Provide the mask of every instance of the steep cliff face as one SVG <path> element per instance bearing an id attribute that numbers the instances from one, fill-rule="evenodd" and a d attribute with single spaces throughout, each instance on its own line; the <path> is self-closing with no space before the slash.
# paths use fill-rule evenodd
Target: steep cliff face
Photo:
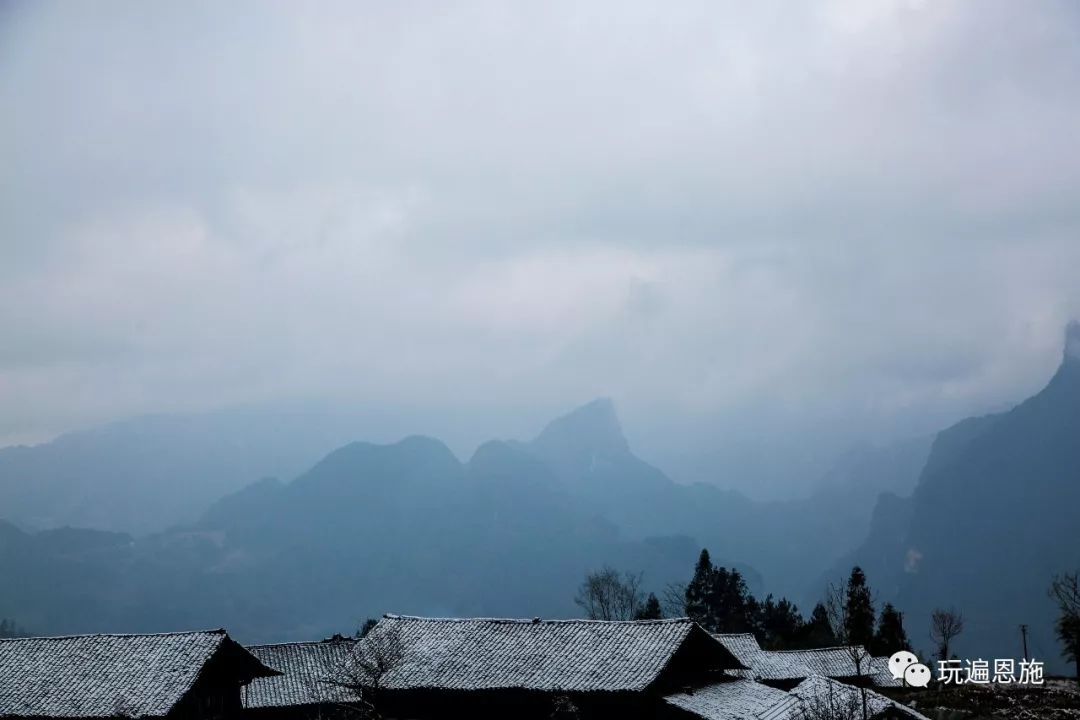
<path id="1" fill-rule="evenodd" d="M 1012 657 L 1020 656 L 1019 624 L 1030 625 L 1034 652 L 1056 662 L 1058 653 L 1051 628 L 1055 610 L 1045 594 L 1053 574 L 1080 568 L 1080 324 L 1068 327 L 1062 364 L 1044 389 L 1008 412 L 965 420 L 939 434 L 913 496 L 907 503 L 882 498 L 868 541 L 849 560 L 862 564 L 884 594 L 907 610 L 914 637 L 926 637 L 925 621 L 934 606 L 954 606 L 963 611 L 967 622 L 957 648 L 972 655 Z"/>

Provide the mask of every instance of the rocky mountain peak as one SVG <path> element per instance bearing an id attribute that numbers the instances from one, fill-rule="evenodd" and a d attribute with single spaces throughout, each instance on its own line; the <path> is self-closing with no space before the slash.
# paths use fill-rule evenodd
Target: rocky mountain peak
<path id="1" fill-rule="evenodd" d="M 539 450 L 558 450 L 560 454 L 570 451 L 575 454 L 584 453 L 600 456 L 616 456 L 629 452 L 629 445 L 623 433 L 612 401 L 608 398 L 598 398 L 549 423 L 532 444 Z"/>

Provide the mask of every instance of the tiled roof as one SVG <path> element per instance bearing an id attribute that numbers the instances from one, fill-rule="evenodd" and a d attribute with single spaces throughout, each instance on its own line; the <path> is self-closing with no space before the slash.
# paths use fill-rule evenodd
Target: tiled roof
<path id="1" fill-rule="evenodd" d="M 283 673 L 279 676 L 256 679 L 242 689 L 244 708 L 291 707 L 329 703 L 348 703 L 359 699 L 355 692 L 341 686 L 338 677 L 338 670 L 350 661 L 350 654 L 358 641 L 348 639 L 336 639 L 323 641 L 253 646 L 246 648 L 266 665 Z"/>
<path id="2" fill-rule="evenodd" d="M 788 693 L 748 679 L 740 679 L 734 681 L 713 684 L 687 692 L 670 695 L 664 698 L 665 702 L 707 720 L 744 720 L 748 718 L 754 718 L 780 704 L 793 701 Z"/>
<path id="3" fill-rule="evenodd" d="M 736 633 L 734 634 L 713 634 L 714 638 L 722 644 L 748 669 L 734 672 L 738 676 L 752 679 L 758 677 L 758 673 L 756 669 L 762 665 L 764 652 L 753 634 L 749 633 Z"/>
<path id="4" fill-rule="evenodd" d="M 207 661 L 224 648 L 236 653 L 242 665 L 238 672 L 238 682 L 271 672 L 229 638 L 223 630 L 145 635 L 94 635 L 0 640 L 0 717 L 70 718 L 107 717 L 161 717 L 167 714 L 194 684 Z"/>
<path id="5" fill-rule="evenodd" d="M 834 647 L 814 649 L 766 652 L 769 659 L 773 661 L 770 666 L 776 680 L 817 675 L 836 678 L 871 674 L 871 657 L 867 651 L 860 646 Z M 856 658 L 859 663 L 859 671 L 855 667 Z M 790 674 L 795 671 L 801 674 Z"/>
<path id="6" fill-rule="evenodd" d="M 369 638 L 400 643 L 403 661 L 383 677 L 383 686 L 392 689 L 522 689 L 563 692 L 611 692 L 644 690 L 658 680 L 677 651 L 694 636 L 701 642 L 705 652 L 712 654 L 715 667 L 739 667 L 735 658 L 690 619 L 648 621 L 528 620 L 485 619 L 432 619 L 387 615 L 370 633 Z"/>
<path id="7" fill-rule="evenodd" d="M 848 678 L 857 676 L 854 659 L 850 648 L 844 646 L 803 650 L 777 651 L 763 650 L 753 635 L 748 633 L 735 634 L 719 634 L 713 635 L 745 665 L 752 669 L 748 672 L 738 673 L 744 677 L 773 681 L 800 680 L 815 675 L 836 678 Z M 852 646 L 859 651 L 861 675 L 870 677 L 876 686 L 897 686 L 902 684 L 892 678 L 887 665 L 887 658 L 873 658 L 860 646 Z"/>
<path id="8" fill-rule="evenodd" d="M 862 698 L 860 689 L 820 675 L 810 676 L 789 692 L 794 701 L 779 704 L 758 716 L 758 720 L 801 720 L 809 715 L 814 716 L 818 714 L 812 710 L 807 713 L 806 708 L 834 707 L 838 708 L 857 707 L 861 708 Z M 866 696 L 869 717 L 876 717 L 888 710 L 892 709 L 912 720 L 929 720 L 911 708 L 888 698 L 872 690 L 866 689 Z"/>
<path id="9" fill-rule="evenodd" d="M 755 657 L 763 651 L 755 636 L 751 633 L 735 633 L 731 634 L 714 634 L 714 637 L 740 658 L 745 657 L 749 659 Z"/>
<path id="10" fill-rule="evenodd" d="M 843 716 L 848 708 L 858 708 L 857 716 L 861 717 L 861 692 L 859 688 L 818 675 L 811 675 L 788 693 L 754 681 L 745 679 L 709 685 L 696 690 L 666 696 L 665 702 L 706 720 L 804 720 L 808 717 L 831 716 Z M 869 716 L 875 718 L 891 708 L 911 720 L 928 720 L 914 710 L 869 689 L 866 691 Z"/>
<path id="11" fill-rule="evenodd" d="M 870 673 L 874 685 L 878 687 L 903 687 L 904 683 L 902 679 L 897 679 L 893 677 L 889 667 L 889 658 L 885 657 L 873 657 L 871 660 Z"/>

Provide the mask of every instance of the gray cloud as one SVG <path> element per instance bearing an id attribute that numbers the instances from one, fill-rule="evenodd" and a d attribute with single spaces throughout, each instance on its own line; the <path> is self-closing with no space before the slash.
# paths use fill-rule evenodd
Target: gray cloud
<path id="1" fill-rule="evenodd" d="M 657 457 L 672 459 L 751 437 L 826 447 L 919 432 L 1022 396 L 1042 383 L 1059 358 L 1063 323 L 1079 313 L 1080 145 L 1072 138 L 1080 106 L 1080 17 L 1072 3 L 850 1 L 819 3 L 548 3 L 528 8 L 497 3 L 199 3 L 10 3 L 0 10 L 0 105 L 11 110 L 0 121 L 0 402 L 5 408 L 0 444 L 136 413 L 297 399 L 425 408 L 432 426 L 465 447 L 486 435 L 536 426 L 545 416 L 601 393 L 615 397 L 636 442 Z"/>

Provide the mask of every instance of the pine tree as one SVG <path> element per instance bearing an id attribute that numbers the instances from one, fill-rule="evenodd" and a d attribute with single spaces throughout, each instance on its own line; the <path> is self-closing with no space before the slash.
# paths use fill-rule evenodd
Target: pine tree
<path id="1" fill-rule="evenodd" d="M 693 578 L 686 588 L 686 609 L 687 615 L 707 630 L 716 632 L 716 619 L 711 613 L 710 595 L 713 589 L 714 575 L 714 569 L 707 549 L 703 549 L 696 564 Z"/>
<path id="2" fill-rule="evenodd" d="M 865 574 L 857 565 L 852 570 L 846 589 L 846 622 L 845 633 L 848 644 L 857 645 L 869 648 L 873 642 L 874 637 L 875 614 L 870 590 L 867 584 Z"/>
<path id="3" fill-rule="evenodd" d="M 736 633 L 745 632 L 750 629 L 749 614 L 747 604 L 748 593 L 742 575 L 734 568 L 729 569 L 721 567 L 714 570 L 711 591 L 707 595 L 708 603 L 711 607 L 711 614 L 715 619 L 715 631 L 722 633 Z"/>
<path id="4" fill-rule="evenodd" d="M 802 619 L 794 605 L 785 599 L 777 604 L 770 595 L 768 612 L 748 591 L 746 583 L 738 569 L 713 566 L 707 550 L 702 550 L 692 580 L 687 584 L 685 592 L 686 614 L 712 633 L 735 633 L 752 632 L 760 637 L 775 637 L 778 644 L 787 644 L 802 624 Z"/>
<path id="5" fill-rule="evenodd" d="M 644 605 L 635 618 L 638 620 L 657 620 L 662 619 L 663 615 L 659 600 L 654 593 L 650 593 L 648 596 Z"/>
<path id="6" fill-rule="evenodd" d="M 773 650 L 789 649 L 799 642 L 805 624 L 795 605 L 785 598 L 775 601 L 770 593 L 762 603 L 753 603 L 758 607 L 754 633 L 763 648 Z M 752 596 L 748 601 L 753 601 Z"/>
<path id="7" fill-rule="evenodd" d="M 745 608 L 747 631 L 754 635 L 758 640 L 759 644 L 764 642 L 763 638 L 766 638 L 768 634 L 768 622 L 765 604 L 760 602 L 752 595 L 748 595 L 745 604 Z M 768 599 L 772 599 L 770 594 Z"/>
<path id="8" fill-rule="evenodd" d="M 829 647 L 837 645 L 837 638 L 829 620 L 829 615 L 825 604 L 819 602 L 814 608 L 808 622 L 804 625 L 800 634 L 801 640 L 800 644 L 804 647 L 811 648 Z"/>
<path id="9" fill-rule="evenodd" d="M 873 654 L 881 656 L 889 656 L 901 650 L 912 650 L 903 625 L 903 615 L 890 603 L 886 603 L 882 609 L 878 623 L 878 627 L 873 646 Z"/>

